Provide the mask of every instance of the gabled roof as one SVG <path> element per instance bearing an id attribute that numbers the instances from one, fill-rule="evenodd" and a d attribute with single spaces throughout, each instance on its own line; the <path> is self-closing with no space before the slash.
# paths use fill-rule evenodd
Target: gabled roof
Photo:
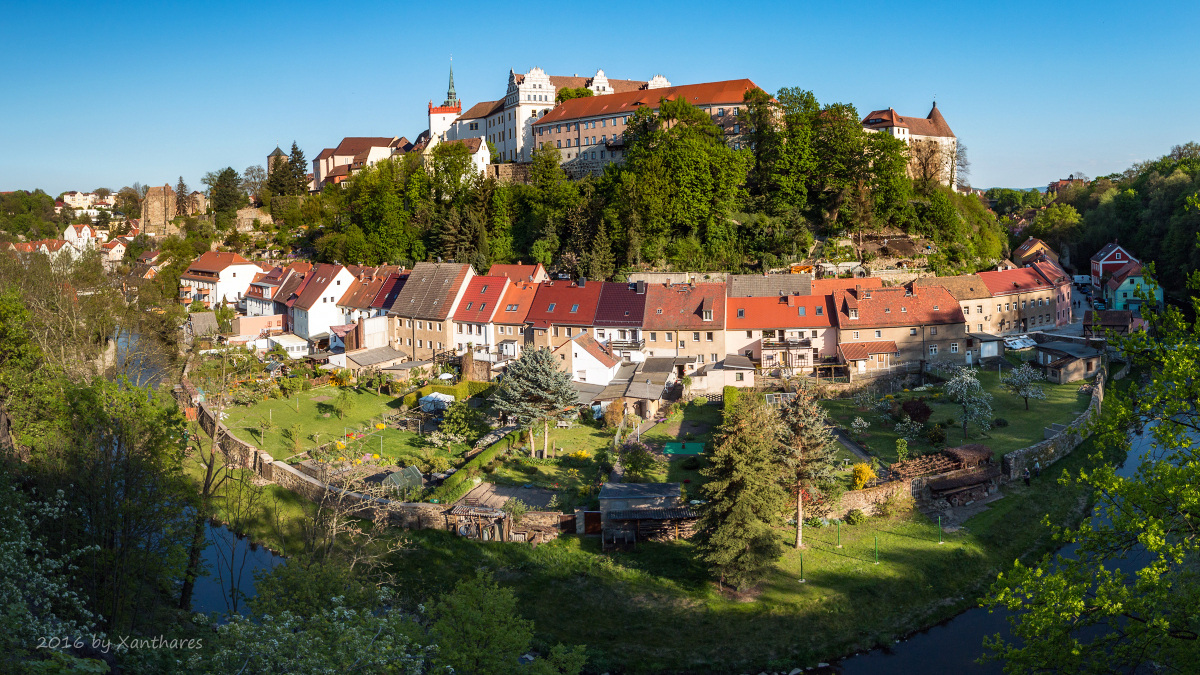
<path id="1" fill-rule="evenodd" d="M 1054 285 L 1071 284 L 1071 278 L 1061 267 L 1053 262 L 1040 260 L 1030 264 L 1030 267 L 1040 274 L 1048 283 Z"/>
<path id="2" fill-rule="evenodd" d="M 493 317 L 494 323 L 507 324 L 523 324 L 526 320 L 528 312 L 532 305 L 537 291 L 537 284 L 522 281 L 508 284 L 505 292 L 498 306 L 502 308 Z"/>
<path id="3" fill-rule="evenodd" d="M 505 276 L 514 282 L 523 282 L 538 281 L 549 277 L 540 262 L 532 265 L 522 264 L 496 264 L 492 265 L 488 272 L 488 276 Z"/>
<path id="4" fill-rule="evenodd" d="M 598 327 L 641 327 L 645 310 L 647 286 L 644 282 L 624 283 L 604 282 L 597 308 L 594 325 Z"/>
<path id="5" fill-rule="evenodd" d="M 939 111 L 935 102 L 927 118 L 906 117 L 900 116 L 894 109 L 878 110 L 870 112 L 863 118 L 862 125 L 869 129 L 882 129 L 894 127 L 903 128 L 908 128 L 912 135 L 927 136 L 956 137 Z"/>
<path id="6" fill-rule="evenodd" d="M 1131 277 L 1138 276 L 1142 273 L 1143 265 L 1139 262 L 1134 261 L 1125 265 L 1113 273 L 1107 285 L 1110 290 L 1115 290 L 1119 288 L 1124 281 Z"/>
<path id="7" fill-rule="evenodd" d="M 200 256 L 189 265 L 187 272 L 197 271 L 218 273 L 233 265 L 254 265 L 252 262 L 235 253 L 229 252 L 217 252 L 207 251 Z"/>
<path id="8" fill-rule="evenodd" d="M 332 148 L 325 148 L 313 159 L 320 160 L 327 159 L 331 157 L 335 154 L 335 150 Z"/>
<path id="9" fill-rule="evenodd" d="M 299 293 L 297 298 L 293 305 L 294 307 L 306 310 L 311 309 L 333 283 L 335 279 L 345 268 L 341 265 L 320 263 L 316 266 L 309 276 L 309 281 Z"/>
<path id="10" fill-rule="evenodd" d="M 728 297 L 749 297 L 776 296 L 789 294 L 810 295 L 812 291 L 812 277 L 807 274 L 785 274 L 763 275 L 745 274 L 747 275 L 728 275 Z"/>
<path id="11" fill-rule="evenodd" d="M 539 125 L 550 124 L 587 117 L 631 114 L 646 105 L 656 110 L 662 99 L 673 100 L 684 100 L 694 105 L 724 104 L 733 105 L 743 103 L 745 92 L 757 89 L 757 85 L 747 78 L 725 81 L 639 90 L 572 99 L 558 105 L 534 124 Z"/>
<path id="12" fill-rule="evenodd" d="M 1027 267 L 997 271 L 987 271 L 978 273 L 990 292 L 992 296 L 996 296 L 1040 290 L 1052 289 L 1054 287 L 1034 269 Z"/>
<path id="13" fill-rule="evenodd" d="M 365 274 L 367 275 L 358 275 L 351 281 L 347 290 L 337 302 L 337 306 L 353 309 L 365 310 L 370 309 L 371 305 L 382 288 L 387 278 L 386 275 Z"/>
<path id="14" fill-rule="evenodd" d="M 700 329 L 719 330 L 725 327 L 726 285 L 722 283 L 703 283 L 699 284 L 652 284 L 648 286 L 645 315 L 643 325 L 647 330 Z M 712 321 L 703 321 L 703 310 L 712 310 Z"/>
<path id="15" fill-rule="evenodd" d="M 831 295 L 791 295 L 775 297 L 731 297 L 726 299 L 726 329 L 733 330 L 808 328 L 827 328 L 832 326 L 833 304 Z"/>
<path id="16" fill-rule="evenodd" d="M 386 277 L 383 284 L 378 293 L 369 306 L 373 309 L 381 309 L 390 311 L 409 276 L 409 272 L 393 272 Z"/>
<path id="17" fill-rule="evenodd" d="M 555 280 L 538 284 L 537 292 L 525 320 L 536 328 L 545 328 L 551 325 L 570 325 L 589 326 L 593 325 L 599 299 L 603 284 L 597 281 L 585 282 L 584 286 L 579 286 L 577 282 L 566 280 Z"/>
<path id="18" fill-rule="evenodd" d="M 1040 254 L 1045 253 L 1047 257 L 1056 262 L 1058 258 L 1057 254 L 1046 244 L 1042 240 L 1032 237 L 1030 237 L 1014 250 L 1012 255 L 1013 259 L 1019 263 L 1024 263 Z"/>
<path id="19" fill-rule="evenodd" d="M 482 102 L 476 104 L 460 115 L 458 119 L 463 120 L 478 119 L 485 118 L 498 112 L 503 109 L 504 99 Z"/>
<path id="20" fill-rule="evenodd" d="M 1125 254 L 1127 260 L 1136 261 L 1137 259 L 1129 253 L 1130 252 L 1115 241 L 1105 246 L 1101 250 L 1091 257 L 1091 261 L 1099 262 L 1103 261 L 1115 252 L 1119 250 Z"/>
<path id="21" fill-rule="evenodd" d="M 592 337 L 590 333 L 581 333 L 574 337 L 553 350 L 555 352 L 565 349 L 571 349 L 573 345 L 585 351 L 598 361 L 604 368 L 611 368 L 621 363 L 620 359 L 615 357 L 607 351 Z"/>
<path id="22" fill-rule="evenodd" d="M 1116 326 L 1117 327 L 1128 328 L 1133 322 L 1133 312 L 1130 310 L 1088 310 L 1084 312 L 1083 323 L 1085 328 L 1098 324 L 1102 327 Z"/>
<path id="23" fill-rule="evenodd" d="M 833 292 L 838 325 L 841 329 L 935 325 L 965 323 L 965 318 L 957 300 L 941 286 L 914 287 L 910 296 L 904 287 L 894 287 L 875 289 L 853 289 Z M 850 309 L 857 310 L 857 319 L 850 319 Z"/>
<path id="24" fill-rule="evenodd" d="M 876 354 L 898 354 L 899 351 L 895 341 L 875 341 L 871 342 L 861 342 L 839 343 L 838 350 L 846 362 L 865 360 Z"/>
<path id="25" fill-rule="evenodd" d="M 459 321 L 478 323 L 490 323 L 501 303 L 501 299 L 509 282 L 508 278 L 501 276 L 475 276 L 470 281 L 455 311 L 453 319 Z"/>
<path id="26" fill-rule="evenodd" d="M 470 272 L 470 265 L 463 263 L 444 263 L 422 262 L 416 264 L 393 304 L 390 314 L 406 317 L 441 321 L 448 317 L 454 299 Z"/>
<path id="27" fill-rule="evenodd" d="M 604 483 L 597 498 L 602 499 L 677 498 L 681 497 L 681 490 L 680 483 Z"/>
<path id="28" fill-rule="evenodd" d="M 955 276 L 939 277 L 921 277 L 914 280 L 913 285 L 920 288 L 937 287 L 943 288 L 958 301 L 981 299 L 991 297 L 991 292 L 981 277 L 975 273 Z"/>
<path id="29" fill-rule="evenodd" d="M 1064 355 L 1075 358 L 1087 358 L 1099 356 L 1101 352 L 1088 346 L 1071 342 L 1061 341 L 1052 341 L 1035 345 L 1036 350 L 1051 352 Z"/>
<path id="30" fill-rule="evenodd" d="M 831 295 L 834 291 L 852 289 L 858 287 L 868 289 L 883 288 L 882 279 L 878 277 L 846 278 L 831 277 L 822 279 L 812 279 L 812 295 Z"/>
<path id="31" fill-rule="evenodd" d="M 382 147 L 386 148 L 391 147 L 393 143 L 397 141 L 398 137 L 345 137 L 334 151 L 333 154 L 341 156 L 354 156 L 359 154 L 374 147 Z"/>

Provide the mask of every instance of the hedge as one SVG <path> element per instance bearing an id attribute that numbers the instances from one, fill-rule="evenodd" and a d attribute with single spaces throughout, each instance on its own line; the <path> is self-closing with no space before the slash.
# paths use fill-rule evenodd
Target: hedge
<path id="1" fill-rule="evenodd" d="M 517 429 L 501 438 L 467 462 L 454 473 L 447 477 L 439 487 L 435 489 L 431 495 L 431 499 L 437 499 L 439 503 L 451 503 L 470 490 L 471 485 L 468 481 L 468 474 L 472 468 L 481 468 L 520 441 L 521 430 Z"/>
<path id="2" fill-rule="evenodd" d="M 723 389 L 723 415 L 733 407 L 737 403 L 741 393 L 736 387 L 727 385 Z"/>
<path id="3" fill-rule="evenodd" d="M 435 392 L 454 396 L 456 401 L 462 401 L 478 396 L 485 398 L 493 393 L 496 385 L 490 382 L 461 381 L 454 385 L 427 385 L 405 395 L 402 399 L 402 404 L 410 408 L 416 405 L 419 399 Z"/>

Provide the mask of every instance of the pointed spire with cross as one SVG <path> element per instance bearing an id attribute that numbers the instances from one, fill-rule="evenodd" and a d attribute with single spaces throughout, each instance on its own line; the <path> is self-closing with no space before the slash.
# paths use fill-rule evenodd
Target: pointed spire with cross
<path id="1" fill-rule="evenodd" d="M 451 63 L 450 66 L 449 83 L 446 100 L 443 104 L 443 106 L 450 107 L 460 106 L 460 103 L 455 91 L 452 58 L 452 54 L 450 58 Z"/>

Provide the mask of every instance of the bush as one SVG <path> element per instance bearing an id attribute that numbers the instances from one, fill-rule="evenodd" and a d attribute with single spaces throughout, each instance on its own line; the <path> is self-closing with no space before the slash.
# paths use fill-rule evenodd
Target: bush
<path id="1" fill-rule="evenodd" d="M 520 473 L 527 475 L 535 475 L 539 473 L 537 466 L 531 464 L 525 463 L 521 463 L 514 468 Z"/>
<path id="2" fill-rule="evenodd" d="M 852 470 L 854 489 L 862 489 L 869 482 L 876 479 L 877 475 L 871 465 L 864 462 L 861 462 L 854 465 Z"/>
<path id="3" fill-rule="evenodd" d="M 723 389 L 723 412 L 728 410 L 737 403 L 741 393 L 736 387 L 726 385 Z"/>
<path id="4" fill-rule="evenodd" d="M 911 399 L 901 404 L 902 411 L 912 419 L 918 422 L 923 423 L 927 422 L 933 413 L 932 409 L 925 401 L 924 397 L 915 399 Z"/>
<path id="5" fill-rule="evenodd" d="M 485 474 L 490 474 L 494 473 L 497 467 L 496 462 L 494 461 L 483 466 L 482 469 Z"/>
<path id="6" fill-rule="evenodd" d="M 804 520 L 805 527 L 816 528 L 820 528 L 825 527 L 827 523 L 823 519 L 816 517 L 811 517 Z"/>
<path id="7" fill-rule="evenodd" d="M 859 509 L 851 509 L 846 515 L 844 519 L 847 524 L 854 526 L 864 523 L 867 519 L 866 513 Z"/>
<path id="8" fill-rule="evenodd" d="M 926 438 L 930 444 L 937 445 L 945 443 L 946 439 L 946 432 L 942 427 L 936 425 L 926 430 Z"/>
<path id="9" fill-rule="evenodd" d="M 956 419 L 952 417 L 949 417 L 945 420 L 944 425 L 946 427 L 953 427 L 957 425 Z"/>
<path id="10" fill-rule="evenodd" d="M 1005 427 L 1009 426 L 1009 422 L 1004 418 L 996 418 L 993 422 L 993 427 Z"/>
<path id="11" fill-rule="evenodd" d="M 908 441 L 904 438 L 898 438 L 895 442 L 897 458 L 897 462 L 905 462 L 908 458 Z"/>
<path id="12" fill-rule="evenodd" d="M 698 470 L 701 465 L 700 459 L 695 456 L 689 456 L 681 462 L 681 468 L 688 470 Z"/>
<path id="13" fill-rule="evenodd" d="M 883 502 L 877 505 L 880 514 L 886 517 L 890 517 L 896 515 L 911 512 L 915 503 L 910 494 L 900 491 L 892 494 Z"/>
<path id="14" fill-rule="evenodd" d="M 624 410 L 624 399 L 618 399 L 611 402 L 608 407 L 604 410 L 603 419 L 606 427 L 613 429 L 619 427 L 625 415 Z"/>

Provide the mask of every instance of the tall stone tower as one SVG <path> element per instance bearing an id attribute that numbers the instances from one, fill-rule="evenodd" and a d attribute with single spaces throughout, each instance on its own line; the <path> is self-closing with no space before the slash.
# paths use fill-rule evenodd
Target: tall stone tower
<path id="1" fill-rule="evenodd" d="M 456 95 L 452 65 L 451 65 L 446 99 L 441 106 L 433 106 L 430 100 L 428 109 L 429 121 L 429 130 L 431 139 L 435 137 L 445 141 L 445 134 L 462 112 L 461 102 Z"/>

